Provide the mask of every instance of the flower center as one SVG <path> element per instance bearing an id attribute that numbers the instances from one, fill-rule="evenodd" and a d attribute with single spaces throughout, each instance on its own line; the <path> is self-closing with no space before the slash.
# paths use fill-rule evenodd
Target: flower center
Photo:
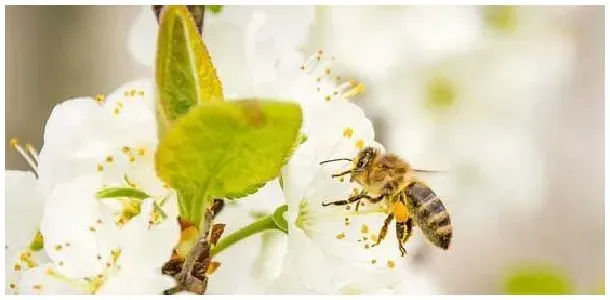
<path id="1" fill-rule="evenodd" d="M 517 17 L 516 6 L 483 6 L 482 11 L 483 19 L 486 25 L 495 30 L 506 32 L 512 31 L 516 28 Z"/>
<path id="2" fill-rule="evenodd" d="M 457 94 L 456 88 L 454 83 L 446 77 L 440 76 L 435 76 L 427 82 L 426 93 L 426 103 L 430 108 L 435 109 L 446 109 L 455 105 Z"/>

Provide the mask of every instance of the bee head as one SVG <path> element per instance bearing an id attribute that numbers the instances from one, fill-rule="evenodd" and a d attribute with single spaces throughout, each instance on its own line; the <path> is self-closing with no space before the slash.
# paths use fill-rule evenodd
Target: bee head
<path id="1" fill-rule="evenodd" d="M 327 160 L 320 162 L 320 165 L 330 162 L 346 160 L 349 161 L 353 161 L 354 167 L 355 168 L 339 173 L 331 175 L 334 178 L 340 177 L 346 175 L 351 175 L 350 182 L 356 181 L 361 182 L 362 175 L 366 173 L 374 159 L 378 153 L 376 149 L 372 147 L 366 147 L 360 151 L 354 159 L 346 158 L 340 158 Z"/>
<path id="2" fill-rule="evenodd" d="M 374 159 L 377 154 L 377 150 L 375 148 L 371 147 L 366 147 L 360 151 L 356 157 L 354 161 L 354 172 L 359 173 L 364 171 L 369 168 L 370 165 Z"/>

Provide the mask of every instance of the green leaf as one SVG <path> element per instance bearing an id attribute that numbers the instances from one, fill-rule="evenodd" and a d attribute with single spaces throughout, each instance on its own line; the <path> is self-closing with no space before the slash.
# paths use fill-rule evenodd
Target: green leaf
<path id="1" fill-rule="evenodd" d="M 274 211 L 273 216 L 273 220 L 278 227 L 285 233 L 288 233 L 288 224 L 285 218 L 284 217 L 285 212 L 287 212 L 288 208 L 287 204 L 279 207 Z"/>
<path id="2" fill-rule="evenodd" d="M 156 154 L 156 166 L 159 177 L 165 182 L 178 191 L 182 216 L 195 224 L 199 224 L 202 212 L 211 198 L 238 198 L 251 194 L 268 181 L 278 176 L 280 170 L 296 145 L 302 117 L 300 106 L 295 103 L 279 101 L 246 100 L 205 104 L 194 108 L 185 116 L 177 120 L 160 141 Z"/>
<path id="3" fill-rule="evenodd" d="M 108 198 L 117 198 L 124 197 L 140 199 L 146 199 L 151 197 L 146 193 L 140 190 L 130 187 L 109 187 L 111 188 L 106 188 L 97 192 L 96 194 L 97 198 L 101 199 Z"/>
<path id="4" fill-rule="evenodd" d="M 504 285 L 504 289 L 507 294 L 518 295 L 554 295 L 573 294 L 574 290 L 572 282 L 568 275 L 560 269 L 554 266 L 538 263 L 533 264 L 523 264 L 513 267 L 507 274 Z"/>
<path id="5" fill-rule="evenodd" d="M 157 98 L 157 115 L 160 127 L 163 131 L 177 118 L 187 113 L 190 108 L 198 103 L 217 102 L 223 101 L 222 85 L 218 78 L 207 49 L 197 29 L 194 19 L 185 6 L 166 6 L 161 12 L 157 45 L 156 70 Z"/>

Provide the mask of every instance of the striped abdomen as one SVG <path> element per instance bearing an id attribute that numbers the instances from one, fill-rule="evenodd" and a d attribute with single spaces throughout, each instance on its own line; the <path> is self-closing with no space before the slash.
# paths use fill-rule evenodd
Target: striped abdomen
<path id="1" fill-rule="evenodd" d="M 407 186 L 404 190 L 407 196 L 407 205 L 417 226 L 421 228 L 427 239 L 437 246 L 445 250 L 449 248 L 452 235 L 452 227 L 449 214 L 439 197 L 427 186 L 422 183 L 414 182 Z"/>

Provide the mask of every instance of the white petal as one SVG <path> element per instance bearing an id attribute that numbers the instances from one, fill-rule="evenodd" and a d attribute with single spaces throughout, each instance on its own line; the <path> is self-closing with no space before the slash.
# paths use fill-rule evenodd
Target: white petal
<path id="1" fill-rule="evenodd" d="M 134 295 L 160 295 L 163 291 L 175 286 L 175 280 L 171 277 L 151 272 L 144 272 L 136 270 L 132 270 L 131 272 L 122 271 L 116 276 L 109 278 L 96 294 L 109 294 L 114 295 L 118 294 L 123 295 L 127 294 Z"/>
<path id="2" fill-rule="evenodd" d="M 173 248 L 179 240 L 180 236 L 180 229 L 175 217 L 169 217 L 161 223 L 157 225 L 149 227 L 150 215 L 152 211 L 152 198 L 142 203 L 140 214 L 128 222 L 120 231 L 121 246 L 122 250 L 120 260 L 123 269 L 132 270 L 151 270 L 160 269 L 163 264 L 170 259 Z M 166 201 L 175 201 L 171 198 Z"/>
<path id="3" fill-rule="evenodd" d="M 141 64 L 148 67 L 153 67 L 155 60 L 155 53 L 157 38 L 157 30 L 158 25 L 152 9 L 148 6 L 142 8 L 142 10 L 136 17 L 130 28 L 128 38 L 128 47 L 133 57 Z"/>
<path id="4" fill-rule="evenodd" d="M 285 204 L 283 193 L 278 180 L 273 180 L 268 182 L 255 193 L 237 200 L 230 200 L 226 203 L 228 207 L 233 206 L 238 206 L 242 209 L 252 212 L 262 212 L 271 213 L 278 207 Z"/>
<path id="5" fill-rule="evenodd" d="M 263 293 L 271 283 L 271 280 L 279 274 L 281 261 L 286 247 L 284 234 L 278 231 L 257 234 L 239 242 L 215 256 L 214 260 L 222 263 L 215 273 L 210 276 L 207 294 L 258 294 Z M 228 235 L 256 220 L 252 215 L 250 211 L 239 206 L 227 206 L 216 218 L 215 223 L 227 224 L 223 236 Z"/>
<path id="6" fill-rule="evenodd" d="M 42 264 L 47 264 L 50 260 L 44 250 L 33 252 L 27 247 L 19 249 L 5 249 L 5 290 L 7 294 L 12 294 L 18 291 L 16 287 L 24 273 Z M 27 255 L 24 260 L 24 255 Z"/>
<path id="7" fill-rule="evenodd" d="M 79 176 L 71 181 L 59 185 L 53 190 L 46 203 L 41 224 L 41 232 L 44 237 L 44 246 L 52 260 L 63 265 L 59 270 L 68 277 L 79 278 L 96 275 L 103 270 L 105 262 L 110 261 L 110 251 L 116 247 L 116 241 L 112 237 L 115 226 L 111 220 L 106 220 L 100 210 L 100 206 L 95 196 L 102 184 L 101 177 L 96 174 Z"/>
<path id="8" fill-rule="evenodd" d="M 129 157 L 134 157 L 135 162 L 141 160 L 139 149 L 144 148 L 150 157 L 156 146 L 156 123 L 153 110 L 154 98 L 152 87 L 148 81 L 143 80 L 128 83 L 106 97 L 103 103 L 99 103 L 91 98 L 82 98 L 66 101 L 55 106 L 45 128 L 44 139 L 44 144 L 41 150 L 38 169 L 41 183 L 45 189 L 49 190 L 57 183 L 71 179 L 80 174 L 112 168 L 113 164 L 120 165 L 129 165 Z M 129 147 L 129 153 L 123 153 L 123 147 Z"/>
<path id="9" fill-rule="evenodd" d="M 288 254 L 284 258 L 282 267 L 280 275 L 277 277 L 267 291 L 267 294 L 280 294 L 284 295 L 293 294 L 305 294 L 313 292 L 308 290 L 301 280 L 294 268 L 291 262 L 291 259 Z"/>
<path id="10" fill-rule="evenodd" d="M 87 290 L 76 284 L 72 284 L 66 281 L 53 276 L 49 275 L 49 270 L 55 270 L 53 264 L 46 264 L 25 272 L 22 276 L 22 278 L 17 284 L 17 294 L 42 294 L 63 295 L 86 294 Z"/>
<path id="11" fill-rule="evenodd" d="M 20 249 L 28 246 L 31 241 L 38 230 L 42 216 L 43 201 L 43 197 L 34 174 L 30 172 L 12 171 L 5 171 L 6 195 L 6 218 L 5 222 L 6 234 L 6 246 L 10 249 Z"/>
<path id="12" fill-rule="evenodd" d="M 253 91 L 252 73 L 253 71 L 248 64 L 244 51 L 245 45 L 245 36 L 244 29 L 236 25 L 224 20 L 218 20 L 215 22 L 211 22 L 206 25 L 204 38 L 207 45 L 218 76 L 223 79 L 223 90 L 227 98 L 251 96 Z M 216 19 L 211 16 L 210 21 Z"/>

